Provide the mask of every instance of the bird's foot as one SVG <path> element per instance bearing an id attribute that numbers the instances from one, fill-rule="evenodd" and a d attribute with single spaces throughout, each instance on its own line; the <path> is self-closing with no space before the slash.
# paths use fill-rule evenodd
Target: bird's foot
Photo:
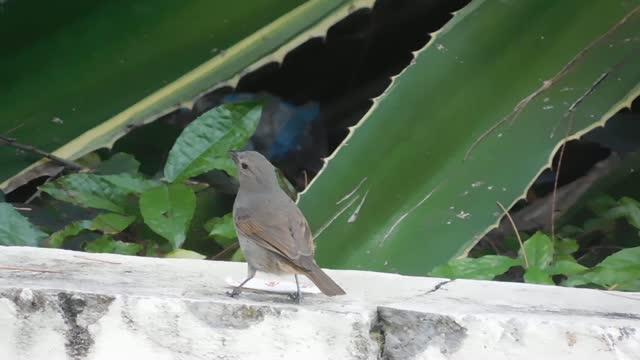
<path id="1" fill-rule="evenodd" d="M 226 294 L 228 296 L 232 298 L 237 297 L 241 292 L 241 290 L 237 288 L 235 288 L 231 291 L 227 291 Z"/>
<path id="2" fill-rule="evenodd" d="M 289 298 L 295 302 L 296 304 L 300 304 L 302 300 L 302 294 L 297 292 L 295 293 L 288 294 Z"/>

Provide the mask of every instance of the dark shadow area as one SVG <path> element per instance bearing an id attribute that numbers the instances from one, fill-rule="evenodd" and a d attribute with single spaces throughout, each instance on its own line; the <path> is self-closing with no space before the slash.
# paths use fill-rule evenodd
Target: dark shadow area
<path id="1" fill-rule="evenodd" d="M 382 94 L 391 82 L 391 77 L 401 72 L 413 59 L 413 52 L 425 46 L 431 38 L 430 33 L 439 29 L 452 17 L 452 13 L 467 4 L 468 0 L 445 1 L 441 0 L 379 0 L 372 9 L 359 9 L 330 28 L 324 38 L 312 38 L 287 54 L 281 64 L 269 63 L 241 78 L 236 88 L 222 87 L 204 95 L 196 101 L 193 109 L 167 115 L 151 124 L 135 130 L 117 142 L 112 151 L 131 153 L 144 164 L 142 171 L 150 175 L 158 173 L 172 143 L 186 125 L 204 112 L 223 103 L 240 99 L 257 99 L 268 102 L 261 123 L 276 123 L 284 114 L 293 121 L 301 122 L 295 141 L 277 155 L 269 153 L 270 142 L 253 137 L 252 148 L 267 154 L 271 161 L 278 166 L 297 189 L 301 191 L 322 167 L 322 159 L 332 153 L 348 134 L 348 127 L 355 125 L 372 106 L 372 99 Z M 159 154 L 165 154 L 160 160 Z"/>

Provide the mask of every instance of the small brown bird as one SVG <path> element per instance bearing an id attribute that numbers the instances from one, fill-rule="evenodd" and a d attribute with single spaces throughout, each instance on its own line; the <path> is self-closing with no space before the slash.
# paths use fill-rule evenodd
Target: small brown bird
<path id="1" fill-rule="evenodd" d="M 233 216 L 240 244 L 248 264 L 248 277 L 228 295 L 234 297 L 241 293 L 243 285 L 255 276 L 256 271 L 277 274 L 294 274 L 298 292 L 290 295 L 299 304 L 301 297 L 297 274 L 302 274 L 308 277 L 325 295 L 332 296 L 345 294 L 344 290 L 338 285 L 314 262 L 314 241 L 307 221 L 298 207 L 279 186 L 275 167 L 263 156 L 253 150 L 243 152 L 231 152 L 231 157 L 238 167 L 240 186 L 233 207 Z"/>

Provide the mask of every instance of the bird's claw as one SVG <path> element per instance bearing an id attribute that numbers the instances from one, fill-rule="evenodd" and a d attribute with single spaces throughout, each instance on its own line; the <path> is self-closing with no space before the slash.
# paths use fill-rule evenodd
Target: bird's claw
<path id="1" fill-rule="evenodd" d="M 233 289 L 232 291 L 228 291 L 227 290 L 226 295 L 232 298 L 236 297 L 237 296 L 241 293 L 241 291 L 237 289 Z"/>

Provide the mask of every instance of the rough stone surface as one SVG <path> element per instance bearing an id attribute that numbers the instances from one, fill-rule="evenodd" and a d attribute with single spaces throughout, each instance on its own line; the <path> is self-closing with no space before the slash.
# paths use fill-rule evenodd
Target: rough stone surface
<path id="1" fill-rule="evenodd" d="M 245 264 L 194 260 L 141 258 L 34 248 L 0 247 L 0 359 L 74 359 L 410 359 L 640 359 L 640 294 L 506 283 L 425 278 L 356 271 L 327 271 L 348 292 L 346 296 L 328 298 L 318 294 L 307 294 L 301 305 L 294 304 L 284 295 L 249 291 L 234 300 L 226 296 L 228 278 L 241 279 L 246 273 Z"/>

